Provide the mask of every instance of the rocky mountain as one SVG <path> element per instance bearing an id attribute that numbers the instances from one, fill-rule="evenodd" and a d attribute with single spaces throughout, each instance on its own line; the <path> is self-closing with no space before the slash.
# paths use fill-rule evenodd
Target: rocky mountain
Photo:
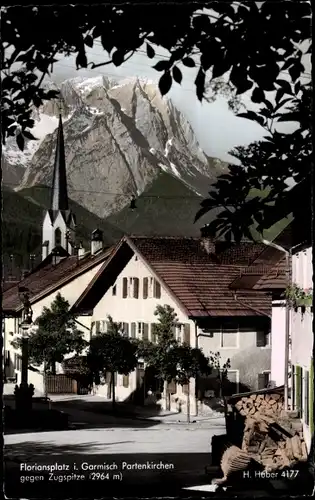
<path id="1" fill-rule="evenodd" d="M 73 200 L 101 218 L 113 216 L 128 206 L 133 195 L 137 197 L 149 190 L 156 179 L 167 183 L 170 178 L 175 179 L 194 196 L 205 196 L 216 176 L 225 169 L 225 164 L 218 160 L 207 157 L 200 147 L 193 131 L 185 116 L 173 106 L 172 102 L 162 98 L 155 83 L 131 79 L 118 83 L 104 77 L 98 77 L 91 79 L 79 78 L 68 80 L 61 84 L 61 92 L 64 99 L 64 127 L 69 195 Z M 38 185 L 51 185 L 56 138 L 56 131 L 58 110 L 55 102 L 49 102 L 35 115 L 37 131 L 44 130 L 39 124 L 45 120 L 47 133 L 40 132 L 39 142 L 33 142 L 33 154 L 24 161 L 26 168 L 19 188 L 23 189 Z M 11 150 L 8 144 L 4 153 L 7 163 L 14 168 L 10 154 Z M 160 186 L 160 198 L 163 199 L 163 187 Z M 168 174 L 161 177 L 162 173 Z"/>

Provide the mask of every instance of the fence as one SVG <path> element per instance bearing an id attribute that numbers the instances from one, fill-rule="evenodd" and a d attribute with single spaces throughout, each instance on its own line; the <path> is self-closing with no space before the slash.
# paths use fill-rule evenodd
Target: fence
<path id="1" fill-rule="evenodd" d="M 70 378 L 63 374 L 58 374 L 56 375 L 46 375 L 45 381 L 46 385 L 46 392 L 49 394 L 77 394 L 77 384 L 76 380 Z"/>

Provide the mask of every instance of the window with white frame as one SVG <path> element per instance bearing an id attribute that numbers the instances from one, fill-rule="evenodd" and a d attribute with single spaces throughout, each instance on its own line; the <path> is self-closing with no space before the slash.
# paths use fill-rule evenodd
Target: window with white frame
<path id="1" fill-rule="evenodd" d="M 124 277 L 123 280 L 123 284 L 122 297 L 125 298 L 139 298 L 139 278 L 135 277 Z"/>
<path id="2" fill-rule="evenodd" d="M 238 340 L 239 332 L 238 325 L 233 323 L 227 323 L 223 325 L 222 324 L 220 335 L 220 347 L 223 348 L 237 348 L 238 346 Z"/>
<path id="3" fill-rule="evenodd" d="M 151 277 L 147 277 L 143 278 L 143 297 L 144 299 L 151 298 L 161 298 L 161 286 L 160 284 L 155 278 Z"/>
<path id="4" fill-rule="evenodd" d="M 260 330 L 256 332 L 256 346 L 259 347 L 270 347 L 271 343 L 271 334 L 269 330 Z"/>
<path id="5" fill-rule="evenodd" d="M 142 322 L 138 322 L 137 335 L 138 338 L 144 340 L 149 340 L 149 324 L 147 323 Z"/>

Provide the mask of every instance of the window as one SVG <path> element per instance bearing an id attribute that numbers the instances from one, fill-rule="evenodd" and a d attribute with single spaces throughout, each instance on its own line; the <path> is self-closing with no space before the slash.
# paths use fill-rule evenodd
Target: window
<path id="1" fill-rule="evenodd" d="M 270 371 L 264 371 L 263 373 L 259 374 L 258 375 L 258 390 L 267 388 L 270 381 Z"/>
<path id="2" fill-rule="evenodd" d="M 270 332 L 268 331 L 257 331 L 256 334 L 256 346 L 259 347 L 270 347 Z"/>
<path id="3" fill-rule="evenodd" d="M 95 324 L 95 332 L 97 335 L 100 331 L 100 321 L 96 321 Z"/>
<path id="4" fill-rule="evenodd" d="M 138 322 L 138 338 L 144 340 L 149 340 L 149 324 L 147 323 Z"/>
<path id="5" fill-rule="evenodd" d="M 150 278 L 146 277 L 144 278 L 143 279 L 143 297 L 144 299 L 149 298 L 161 298 L 161 286 L 160 284 L 155 278 L 151 277 Z"/>
<path id="6" fill-rule="evenodd" d="M 56 227 L 55 234 L 55 246 L 60 246 L 61 244 L 61 231 L 59 227 L 57 229 Z"/>
<path id="7" fill-rule="evenodd" d="M 234 324 L 224 324 L 221 330 L 221 348 L 237 348 L 238 346 L 238 327 Z"/>
<path id="8" fill-rule="evenodd" d="M 117 287 L 115 284 L 112 288 L 112 295 L 115 296 L 116 296 L 117 291 Z"/>
<path id="9" fill-rule="evenodd" d="M 122 329 L 122 333 L 126 336 L 128 337 L 129 335 L 129 323 L 127 323 L 123 322 L 121 325 Z"/>
<path id="10" fill-rule="evenodd" d="M 132 322 L 134 323 L 131 323 L 131 338 L 136 338 L 136 323 Z"/>
<path id="11" fill-rule="evenodd" d="M 130 277 L 129 279 L 127 278 L 123 278 L 123 295 L 122 293 L 123 298 L 128 298 L 126 297 L 133 298 L 138 298 L 139 296 L 139 279 L 135 277 Z"/>

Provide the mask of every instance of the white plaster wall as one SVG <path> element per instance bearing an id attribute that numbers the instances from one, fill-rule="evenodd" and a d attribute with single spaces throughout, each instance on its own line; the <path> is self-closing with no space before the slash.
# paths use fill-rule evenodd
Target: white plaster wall
<path id="1" fill-rule="evenodd" d="M 42 314 L 44 306 L 49 308 L 59 292 L 69 303 L 71 307 L 82 293 L 100 268 L 102 264 L 101 263 L 96 266 L 59 289 L 32 305 L 33 313 L 33 321 Z M 14 353 L 21 354 L 19 350 L 14 349 L 10 342 L 20 333 L 18 330 L 18 322 L 13 318 L 6 318 L 4 322 L 4 329 L 5 327 L 4 338 L 5 350 L 9 350 L 12 363 L 14 363 Z M 91 317 L 89 316 L 80 316 L 76 320 L 86 327 L 78 325 L 78 329 L 83 332 L 85 340 L 90 341 Z M 28 377 L 29 383 L 33 383 L 38 392 L 43 392 L 43 375 L 29 370 L 28 373 Z M 21 372 L 17 370 L 13 370 L 18 376 L 18 383 L 20 383 Z M 57 373 L 62 371 L 61 365 L 57 364 Z M 70 354 L 65 357 L 70 357 L 74 354 Z M 35 367 L 41 370 L 44 367 Z M 13 331 L 13 335 L 9 334 Z"/>
<path id="2" fill-rule="evenodd" d="M 196 346 L 195 325 L 166 290 L 161 287 L 161 299 L 151 298 L 143 299 L 143 278 L 152 276 L 150 271 L 142 261 L 134 256 L 129 262 L 116 280 L 116 296 L 112 295 L 112 287 L 107 291 L 94 309 L 92 321 L 106 321 L 107 315 L 111 315 L 114 321 L 129 323 L 129 335 L 131 322 L 143 322 L 151 324 L 157 321 L 154 314 L 157 305 L 168 305 L 175 309 L 179 323 L 190 323 L 190 339 L 192 347 Z M 254 388 L 258 381 L 258 374 L 270 369 L 271 347 L 256 347 L 256 331 L 246 331 L 238 333 L 238 348 L 221 348 L 220 332 L 214 334 L 212 338 L 203 336 L 198 336 L 198 345 L 208 357 L 211 351 L 220 351 L 223 364 L 229 357 L 231 361 L 231 369 L 239 370 L 240 380 Z M 139 298 L 122 298 L 123 277 L 139 277 Z M 132 390 L 121 387 L 122 376 L 117 376 L 117 400 L 124 400 Z M 195 382 L 191 380 L 191 395 L 195 395 Z M 182 391 L 179 386 L 177 396 L 182 396 L 186 405 L 186 396 L 182 395 Z M 103 385 L 96 389 L 103 394 L 107 393 Z M 131 379 L 135 385 L 135 374 L 132 374 Z M 191 403 L 194 412 L 194 397 Z"/>
<path id="3" fill-rule="evenodd" d="M 292 364 L 301 366 L 309 370 L 312 355 L 313 343 L 313 332 L 312 328 L 313 316 L 309 307 L 304 314 L 301 313 L 301 309 L 299 308 L 298 312 L 292 311 L 291 329 L 292 347 Z M 312 248 L 310 247 L 292 256 L 292 282 L 296 284 L 304 289 L 313 287 L 313 273 L 312 252 Z"/>
<path id="4" fill-rule="evenodd" d="M 284 380 L 285 355 L 284 352 L 285 341 L 286 321 L 286 309 L 284 301 L 274 301 L 272 308 L 271 344 L 271 379 L 277 386 L 284 385 Z"/>

